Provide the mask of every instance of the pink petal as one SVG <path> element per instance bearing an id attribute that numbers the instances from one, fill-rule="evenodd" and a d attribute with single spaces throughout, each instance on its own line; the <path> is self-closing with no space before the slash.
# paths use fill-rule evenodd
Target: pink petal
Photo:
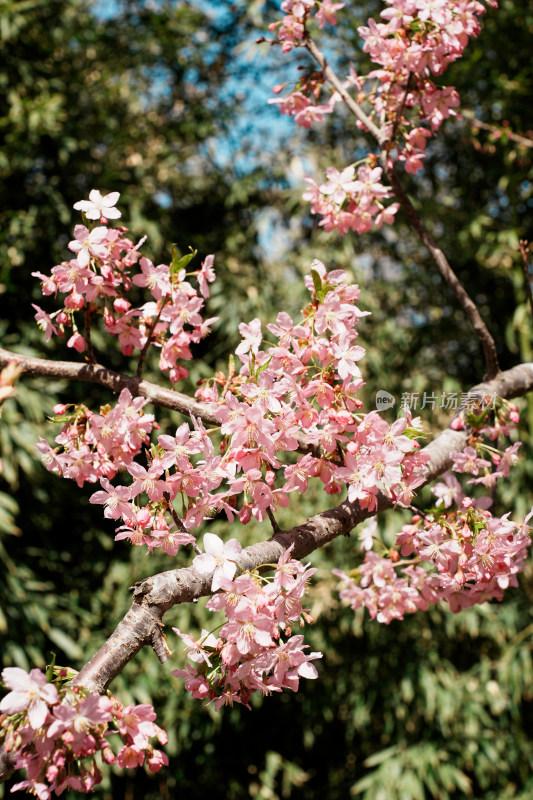
<path id="1" fill-rule="evenodd" d="M 28 687 L 29 677 L 27 672 L 21 668 L 15 667 L 5 668 L 2 672 L 2 680 L 8 688 L 15 690 L 27 690 Z"/>
<path id="2" fill-rule="evenodd" d="M 0 703 L 0 711 L 9 714 L 14 714 L 22 711 L 27 708 L 29 701 L 29 696 L 27 692 L 13 691 L 4 697 Z"/>
<path id="3" fill-rule="evenodd" d="M 212 572 L 216 566 L 216 562 L 212 555 L 208 553 L 203 553 L 203 554 L 196 556 L 193 561 L 193 566 L 200 574 L 204 575 L 208 574 Z"/>
<path id="4" fill-rule="evenodd" d="M 29 723 L 34 730 L 41 728 L 45 720 L 48 713 L 48 705 L 42 700 L 36 699 L 31 704 L 29 708 L 28 715 Z"/>
<path id="5" fill-rule="evenodd" d="M 224 556 L 224 545 L 221 539 L 217 535 L 210 533 L 206 533 L 204 536 L 204 548 L 207 553 L 214 556 Z"/>
<path id="6" fill-rule="evenodd" d="M 306 678 L 311 679 L 315 679 L 318 677 L 318 673 L 314 665 L 308 662 L 305 662 L 299 666 L 297 671 L 300 676 Z"/>

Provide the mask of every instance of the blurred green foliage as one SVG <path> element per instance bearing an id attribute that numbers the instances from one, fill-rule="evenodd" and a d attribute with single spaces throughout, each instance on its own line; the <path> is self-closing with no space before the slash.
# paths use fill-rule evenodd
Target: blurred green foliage
<path id="1" fill-rule="evenodd" d="M 262 108 L 253 83 L 272 85 L 293 69 L 292 58 L 250 47 L 259 29 L 273 19 L 272 5 L 260 2 L 187 3 L 177 0 L 117 2 L 108 17 L 80 0 L 1 0 L 0 5 L 0 336 L 3 345 L 37 356 L 66 357 L 60 345 L 44 343 L 31 319 L 30 300 L 45 305 L 30 271 L 46 272 L 63 257 L 74 219 L 71 206 L 92 188 L 120 191 L 123 216 L 133 236 L 150 235 L 145 248 L 154 260 L 170 260 L 170 243 L 216 254 L 217 278 L 208 312 L 222 317 L 217 333 L 197 352 L 189 386 L 222 365 L 236 338 L 238 320 L 270 318 L 283 308 L 296 315 L 305 295 L 300 278 L 315 256 L 333 268 L 351 268 L 362 289 L 361 306 L 373 312 L 360 325 L 369 406 L 378 387 L 395 393 L 462 391 L 483 377 L 480 350 L 461 312 L 403 220 L 378 236 L 340 238 L 319 230 L 300 199 L 303 172 L 319 176 L 327 164 L 345 165 L 360 155 L 363 142 L 343 113 L 289 142 Z M 168 729 L 171 766 L 155 776 L 109 770 L 97 794 L 106 800 L 174 797 L 243 799 L 414 800 L 524 800 L 533 796 L 532 567 L 503 601 L 453 616 L 440 608 L 384 627 L 340 606 L 328 573 L 333 564 L 348 567 L 359 553 L 355 534 L 312 556 L 318 571 L 310 604 L 318 623 L 305 632 L 312 649 L 325 652 L 318 682 L 304 682 L 298 695 L 273 696 L 249 711 L 237 708 L 216 714 L 190 698 L 169 671 L 185 661 L 177 637 L 167 635 L 177 654 L 163 667 L 150 650 L 143 651 L 114 683 L 113 690 L 124 703 L 154 701 L 162 726 Z M 18 396 L 6 402 L 0 424 L 2 475 L 0 486 L 0 647 L 4 665 L 43 666 L 51 649 L 61 662 L 81 667 L 129 607 L 129 585 L 168 566 L 168 560 L 113 544 L 113 528 L 87 500 L 94 489 L 72 490 L 35 462 L 33 446 L 55 402 L 86 397 L 96 406 L 105 399 L 98 388 L 18 379 Z M 411 193 L 495 334 L 504 367 L 531 358 L 531 327 L 516 244 L 519 238 L 531 238 L 532 181 L 531 149 L 505 134 L 505 130 L 533 136 L 530 57 L 533 14 L 530 3 L 506 0 L 487 15 L 482 36 L 447 74 L 476 118 L 504 133 L 499 137 L 465 119 L 449 122 L 431 151 L 423 177 L 410 184 Z M 358 56 L 356 27 L 381 6 L 373 0 L 341 13 L 335 34 L 324 32 L 330 56 L 341 69 Z M 500 508 L 523 515 L 531 506 L 532 459 L 527 454 L 497 500 Z M 332 502 L 314 486 L 279 516 L 287 528 Z M 200 603 L 169 611 L 164 622 L 192 632 L 208 625 L 209 612 Z M 520 436 L 530 454 L 533 404 L 523 399 Z M 448 422 L 445 413 L 421 411 L 427 429 L 434 433 Z M 399 529 L 398 515 L 386 514 L 379 524 L 385 538 Z M 246 544 L 268 534 L 255 522 L 242 531 Z M 158 421 L 172 429 L 179 416 L 161 410 Z M 116 368 L 120 359 L 103 345 L 100 357 Z M 228 526 L 217 520 L 209 529 L 229 536 Z M 155 364 L 147 364 L 147 378 L 158 379 Z"/>

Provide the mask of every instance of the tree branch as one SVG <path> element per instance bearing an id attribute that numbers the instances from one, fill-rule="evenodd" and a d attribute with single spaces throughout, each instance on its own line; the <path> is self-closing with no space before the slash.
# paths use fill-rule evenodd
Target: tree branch
<path id="1" fill-rule="evenodd" d="M 192 567 L 160 573 L 138 582 L 132 587 L 133 595 L 132 606 L 111 636 L 76 676 L 73 683 L 84 686 L 92 693 L 104 693 L 114 679 L 145 644 L 152 646 L 161 662 L 168 660 L 170 652 L 162 632 L 162 616 L 174 605 L 195 600 L 211 594 L 211 576 L 201 578 Z M 276 562 L 292 543 L 294 557 L 301 559 L 341 535 L 348 535 L 354 527 L 366 519 L 392 506 L 391 500 L 379 494 L 377 509 L 372 512 L 346 500 L 335 508 L 318 514 L 291 530 L 278 533 L 268 540 L 251 546 L 242 551 L 238 564 L 240 570 L 252 570 L 264 564 Z M 524 363 L 500 374 L 493 380 L 479 384 L 469 391 L 469 396 L 495 394 L 502 398 L 521 396 L 533 390 L 533 363 Z M 448 428 L 422 450 L 430 455 L 424 486 L 452 466 L 452 453 L 462 450 L 467 443 L 469 434 L 465 431 L 455 431 Z M 8 755 L 0 748 L 0 782 L 7 780 L 13 772 L 13 762 Z M 12 355 L 0 349 L 0 366 L 4 357 Z"/>
<path id="2" fill-rule="evenodd" d="M 329 65 L 324 55 L 319 49 L 306 31 L 304 42 L 304 46 L 317 62 L 326 79 L 340 95 L 344 103 L 349 110 L 364 126 L 373 136 L 381 147 L 387 140 L 386 136 L 365 112 L 361 108 L 346 90 L 333 70 Z"/>
<path id="3" fill-rule="evenodd" d="M 128 388 L 134 396 L 142 396 L 155 405 L 177 411 L 200 419 L 206 424 L 220 427 L 220 422 L 212 412 L 209 404 L 199 402 L 185 394 L 172 389 L 167 389 L 136 377 L 129 376 L 116 372 L 96 363 L 92 364 L 62 361 L 50 361 L 36 357 L 25 356 L 0 348 L 0 370 L 12 361 L 25 375 L 83 381 L 98 384 L 118 394 L 123 388 Z M 298 442 L 298 451 L 304 453 L 310 452 L 320 458 L 319 447 L 309 443 L 303 434 L 296 432 L 293 436 Z"/>
<path id="4" fill-rule="evenodd" d="M 208 405 L 197 401 L 180 392 L 162 387 L 139 378 L 125 375 L 106 368 L 102 365 L 62 361 L 49 361 L 41 358 L 25 356 L 0 348 L 0 369 L 11 361 L 21 368 L 22 372 L 29 375 L 80 381 L 98 384 L 117 393 L 127 387 L 134 396 L 144 397 L 156 405 L 178 411 L 189 416 L 193 415 L 210 425 L 219 426 L 219 421 L 212 413 Z"/>
<path id="5" fill-rule="evenodd" d="M 483 348 L 487 370 L 488 379 L 494 378 L 499 372 L 499 364 L 495 342 L 487 327 L 483 321 L 475 304 L 466 291 L 453 270 L 443 252 L 432 238 L 406 192 L 397 174 L 393 168 L 387 168 L 387 152 L 382 152 L 382 161 L 394 193 L 412 226 L 430 253 L 444 279 L 466 314 Z"/>
<path id="6" fill-rule="evenodd" d="M 87 688 L 94 693 L 102 693 L 142 647 L 152 642 L 164 614 L 174 605 L 195 600 L 211 594 L 211 576 L 202 577 L 191 567 L 160 573 L 136 583 L 132 588 L 134 601 L 132 607 L 108 640 L 76 677 L 74 682 Z M 389 498 L 382 494 L 378 496 L 377 509 L 372 512 L 346 500 L 333 509 L 321 512 L 295 528 L 275 534 L 269 539 L 246 548 L 237 562 L 241 571 L 252 570 L 264 564 L 276 562 L 286 549 L 292 544 L 294 558 L 301 559 L 341 535 L 347 535 L 363 520 L 393 506 Z M 469 396 L 497 395 L 502 398 L 520 397 L 533 389 L 533 363 L 525 363 L 499 374 L 496 379 L 479 384 L 470 390 Z M 469 433 L 448 428 L 422 450 L 430 456 L 424 485 L 428 484 L 451 466 L 453 453 L 462 450 L 468 442 Z M 162 662 L 168 658 L 167 651 L 157 653 Z"/>
<path id="7" fill-rule="evenodd" d="M 515 133 L 509 128 L 503 125 L 498 126 L 487 123 L 477 118 L 472 110 L 468 109 L 463 109 L 459 114 L 464 118 L 470 121 L 473 129 L 481 129 L 486 130 L 495 135 L 499 139 L 504 137 L 521 145 L 528 148 L 533 148 L 533 139 Z"/>

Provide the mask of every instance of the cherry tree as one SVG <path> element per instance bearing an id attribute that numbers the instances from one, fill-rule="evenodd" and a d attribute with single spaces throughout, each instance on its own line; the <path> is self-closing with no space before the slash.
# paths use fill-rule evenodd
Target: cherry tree
<path id="1" fill-rule="evenodd" d="M 0 348 L 0 404 L 12 396 L 17 377 L 35 375 L 97 384 L 110 391 L 110 402 L 94 411 L 82 403 L 55 405 L 53 413 L 62 430 L 52 443 L 43 438 L 35 445 L 46 469 L 80 486 L 95 484 L 90 500 L 116 525 L 115 540 L 168 555 L 169 570 L 134 584 L 132 606 L 110 637 L 80 671 L 50 663 L 45 672 L 5 666 L 1 676 L 6 693 L 0 703 L 3 778 L 20 768 L 28 773 L 13 789 L 26 789 L 44 800 L 69 788 L 89 793 L 101 778 L 99 759 L 128 769 L 145 765 L 154 772 L 169 762 L 162 748 L 167 739 L 150 704 L 123 706 L 108 687 L 141 648 L 150 646 L 163 663 L 182 642 L 189 658 L 186 668 L 172 671 L 192 696 L 218 709 L 236 704 L 250 708 L 251 695 L 300 690 L 300 679 L 316 679 L 321 656 L 305 644 L 305 625 L 313 623 L 305 604 L 315 568 L 301 560 L 368 519 L 362 548 L 354 547 L 353 563 L 334 570 L 342 599 L 384 624 L 444 602 L 453 613 L 502 596 L 523 569 L 530 540 L 528 522 L 491 513 L 496 484 L 509 477 L 521 443 L 505 441 L 520 420 L 513 398 L 533 390 L 533 364 L 521 364 L 502 373 L 493 336 L 404 189 L 403 171 L 414 175 L 423 169 L 427 148 L 445 120 L 458 114 L 460 99 L 454 87 L 441 85 L 439 78 L 479 31 L 484 13 L 497 14 L 497 4 L 465 0 L 387 0 L 378 20 L 371 19 L 358 32 L 375 67 L 367 74 L 336 75 L 320 47 L 320 31 L 350 9 L 331 0 L 283 0 L 280 16 L 263 36 L 290 66 L 291 50 L 306 49 L 315 64 L 296 81 L 275 86 L 273 103 L 307 129 L 343 105 L 368 141 L 368 153 L 355 163 L 328 166 L 325 176 L 308 177 L 304 196 L 325 231 L 361 234 L 390 225 L 403 212 L 467 316 L 483 351 L 487 372 L 475 386 L 467 387 L 449 427 L 422 448 L 420 422 L 406 405 L 392 424 L 362 404 L 365 349 L 357 344 L 359 320 L 365 316 L 364 294 L 347 273 L 312 260 L 305 281 L 309 301 L 295 320 L 282 308 L 264 330 L 259 318 L 240 322 L 241 340 L 226 369 L 201 382 L 193 397 L 178 391 L 196 346 L 218 321 L 209 315 L 210 284 L 217 278 L 213 254 L 198 264 L 195 251 L 182 256 L 173 246 L 170 263 L 154 265 L 145 251 L 145 240 L 133 241 L 122 224 L 119 193 L 94 189 L 73 207 L 80 213 L 66 259 L 48 274 L 36 271 L 48 311 L 34 304 L 35 318 L 46 338 L 62 337 L 73 358 L 61 362 L 21 356 Z M 289 530 L 280 529 L 276 510 L 289 506 L 292 494 L 304 494 L 312 483 L 340 501 Z M 176 604 L 193 602 L 203 596 L 214 615 L 212 630 L 164 632 L 163 615 Z M 137 358 L 134 374 L 108 369 L 93 342 L 93 331 L 114 338 L 125 359 Z M 410 510 L 410 524 L 401 524 L 392 547 L 381 543 L 372 520 L 390 507 Z M 243 549 L 238 531 L 253 518 L 265 525 L 264 539 Z M 176 430 L 160 431 L 157 407 L 181 412 L 183 420 Z M 142 379 L 147 354 L 158 353 L 161 384 Z M 431 485 L 435 504 L 422 511 L 416 504 L 419 489 Z M 232 530 L 224 540 L 209 529 L 213 517 L 226 519 Z M 527 269 L 527 242 L 520 249 Z"/>

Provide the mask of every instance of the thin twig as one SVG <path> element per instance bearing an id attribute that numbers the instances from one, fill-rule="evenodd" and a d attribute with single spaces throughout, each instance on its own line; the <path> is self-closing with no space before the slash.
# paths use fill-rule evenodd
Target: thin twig
<path id="1" fill-rule="evenodd" d="M 183 533 L 188 533 L 188 532 L 173 506 L 170 495 L 167 491 L 162 495 L 167 503 L 167 508 L 172 517 L 173 520 L 179 530 Z M 199 546 L 194 542 L 189 545 L 197 555 L 200 555 L 202 552 Z"/>
<path id="2" fill-rule="evenodd" d="M 468 109 L 464 109 L 460 113 L 462 117 L 471 121 L 475 127 L 485 130 L 498 135 L 498 137 L 504 136 L 508 139 L 528 148 L 533 148 L 533 139 L 514 133 L 508 128 L 504 126 L 499 127 L 482 121 L 475 117 L 474 113 Z"/>
<path id="3" fill-rule="evenodd" d="M 272 526 L 273 531 L 275 536 L 279 535 L 282 531 L 277 522 L 270 506 L 266 510 L 266 511 Z"/>
<path id="4" fill-rule="evenodd" d="M 87 346 L 87 359 L 89 363 L 94 364 L 96 363 L 96 359 L 93 347 L 91 336 L 91 316 L 90 305 L 88 302 L 85 307 L 85 331 L 84 329 L 85 338 L 84 336 Z"/>
<path id="5" fill-rule="evenodd" d="M 316 61 L 319 65 L 326 79 L 334 88 L 338 93 L 349 110 L 364 126 L 374 137 L 380 146 L 385 144 L 387 137 L 365 112 L 361 108 L 344 87 L 339 79 L 333 70 L 329 65 L 324 55 L 316 45 L 306 31 L 304 39 L 304 46 Z"/>
<path id="6" fill-rule="evenodd" d="M 429 251 L 438 267 L 441 274 L 454 295 L 465 312 L 483 348 L 487 370 L 487 376 L 489 380 L 495 377 L 500 370 L 495 342 L 479 313 L 477 307 L 466 291 L 450 265 L 447 259 L 430 234 L 407 194 L 395 170 L 391 168 L 386 171 L 393 190 L 409 221 L 423 243 Z M 382 152 L 382 159 L 385 169 L 387 168 L 387 152 Z"/>
<path id="7" fill-rule="evenodd" d="M 397 110 L 396 113 L 392 131 L 390 138 L 390 141 L 393 142 L 395 138 L 403 112 L 405 105 L 407 97 L 411 88 L 413 74 L 409 72 L 403 96 L 400 105 Z"/>
<path id="8" fill-rule="evenodd" d="M 532 278 L 529 272 L 529 264 L 528 260 L 529 244 L 527 240 L 519 240 L 519 248 L 522 258 L 525 277 L 525 285 L 528 296 L 532 318 L 533 318 L 533 296 L 531 286 L 531 282 Z"/>
<path id="9" fill-rule="evenodd" d="M 168 296 L 162 299 L 161 306 L 155 318 L 148 329 L 146 341 L 142 349 L 140 354 L 136 373 L 136 377 L 140 379 L 142 375 L 143 364 L 149 347 L 151 343 L 152 335 L 161 316 L 164 307 L 168 299 Z"/>

